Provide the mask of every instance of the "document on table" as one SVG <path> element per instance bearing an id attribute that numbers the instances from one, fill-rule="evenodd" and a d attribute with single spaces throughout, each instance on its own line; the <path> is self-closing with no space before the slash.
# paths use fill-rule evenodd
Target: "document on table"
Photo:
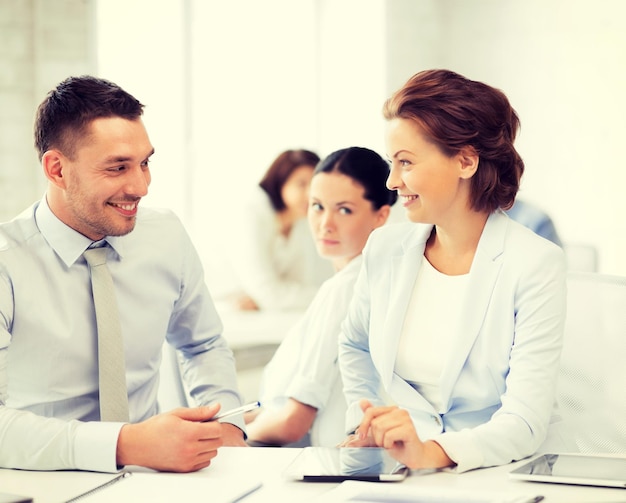
<path id="1" fill-rule="evenodd" d="M 233 503 L 241 500 L 261 487 L 261 481 L 248 481 L 232 478 L 214 478 L 209 475 L 161 473 L 126 472 L 113 478 L 107 482 L 71 499 L 66 503 L 99 503 L 148 501 L 152 503 L 165 503 L 192 498 L 205 499 L 214 503 Z"/>
<path id="2" fill-rule="evenodd" d="M 345 481 L 332 490 L 320 496 L 319 500 L 325 503 L 338 503 L 342 502 L 359 503 L 489 503 L 536 503 L 542 500 L 542 496 L 527 494 L 515 494 L 485 491 L 472 491 L 472 493 L 457 489 L 428 487 L 424 488 L 415 485 L 399 484 L 389 484 L 355 481 Z"/>

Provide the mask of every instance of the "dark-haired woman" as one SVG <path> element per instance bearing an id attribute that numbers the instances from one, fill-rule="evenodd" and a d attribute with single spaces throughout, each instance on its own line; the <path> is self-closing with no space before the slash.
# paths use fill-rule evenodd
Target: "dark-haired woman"
<path id="1" fill-rule="evenodd" d="M 444 69 L 418 73 L 385 102 L 387 154 L 392 165 L 387 187 L 397 191 L 411 223 L 388 226 L 373 233 L 363 256 L 363 267 L 340 339 L 339 360 L 348 403 L 347 429 L 357 429 L 343 444 L 350 446 L 384 446 L 398 460 L 412 468 L 457 467 L 457 471 L 502 464 L 533 454 L 545 440 L 550 427 L 565 318 L 565 256 L 560 248 L 507 217 L 503 211 L 513 204 L 524 166 L 513 144 L 520 123 L 517 116 L 503 92 Z M 381 398 L 381 388 L 393 403 Z"/>
<path id="2" fill-rule="evenodd" d="M 352 147 L 333 152 L 316 167 L 310 189 L 308 221 L 320 255 L 331 262 L 336 273 L 323 284 L 302 319 L 289 333 L 265 370 L 260 398 L 264 409 L 248 427 L 248 437 L 251 441 L 279 445 L 302 442 L 320 446 L 334 446 L 344 438 L 344 420 L 346 408 L 337 361 L 337 340 L 342 320 L 345 316 L 361 262 L 361 252 L 371 232 L 386 222 L 397 194 L 384 186 L 390 170 L 385 160 L 372 150 L 360 147 Z"/>

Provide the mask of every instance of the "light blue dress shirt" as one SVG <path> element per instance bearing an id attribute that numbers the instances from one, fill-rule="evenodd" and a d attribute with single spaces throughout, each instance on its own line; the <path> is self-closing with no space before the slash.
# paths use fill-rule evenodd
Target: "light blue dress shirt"
<path id="1" fill-rule="evenodd" d="M 98 471 L 115 471 L 117 437 L 123 423 L 99 423 L 97 337 L 89 271 L 82 254 L 92 241 L 55 218 L 44 198 L 13 220 L 0 225 L 0 467 L 32 469 L 80 469 Z M 179 219 L 169 211 L 140 208 L 134 231 L 125 236 L 106 238 L 109 245 L 108 265 L 115 285 L 123 336 L 131 423 L 142 421 L 159 412 L 157 397 L 162 346 L 165 339 L 182 354 L 182 373 L 192 395 L 200 405 L 220 401 L 223 410 L 240 405 L 233 355 L 221 335 L 222 324 L 205 284 L 201 261 Z M 240 417 L 231 421 L 243 429 Z"/>

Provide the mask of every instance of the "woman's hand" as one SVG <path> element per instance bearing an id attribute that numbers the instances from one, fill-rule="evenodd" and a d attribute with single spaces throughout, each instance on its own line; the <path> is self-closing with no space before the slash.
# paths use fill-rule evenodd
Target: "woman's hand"
<path id="1" fill-rule="evenodd" d="M 351 448 L 362 447 L 377 447 L 373 442 L 373 438 L 367 437 L 364 439 L 360 439 L 357 433 L 351 434 L 339 444 L 338 443 L 337 447 L 347 447 Z"/>
<path id="2" fill-rule="evenodd" d="M 243 294 L 235 297 L 235 303 L 236 307 L 240 310 L 249 311 L 259 310 L 259 307 L 255 301 L 247 295 Z"/>
<path id="3" fill-rule="evenodd" d="M 374 407 L 368 400 L 361 400 L 360 405 L 364 413 L 363 418 L 355 434 L 344 441 L 341 447 L 384 447 L 396 460 L 412 469 L 421 468 L 437 468 L 455 465 L 438 443 L 431 441 L 422 442 L 418 435 L 408 412 L 395 406 Z"/>

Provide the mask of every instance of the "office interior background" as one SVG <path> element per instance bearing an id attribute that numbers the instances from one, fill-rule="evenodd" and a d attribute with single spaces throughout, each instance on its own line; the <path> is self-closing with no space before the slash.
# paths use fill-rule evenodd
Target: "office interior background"
<path id="1" fill-rule="evenodd" d="M 32 145 L 32 126 L 35 109 L 49 90 L 69 75 L 94 74 L 117 82 L 146 105 L 144 121 L 156 150 L 152 163 L 153 183 L 144 204 L 172 208 L 180 215 L 198 247 L 206 267 L 210 290 L 218 292 L 226 280 L 222 263 L 233 231 L 230 216 L 278 153 L 287 148 L 308 148 L 323 156 L 336 149 L 354 145 L 370 147 L 385 156 L 381 107 L 384 100 L 418 70 L 443 67 L 503 89 L 518 112 L 523 128 L 516 144 L 527 166 L 519 196 L 543 208 L 553 218 L 563 242 L 594 245 L 599 253 L 599 272 L 626 275 L 626 215 L 624 138 L 626 134 L 626 32 L 623 28 L 626 2 L 615 0 L 244 0 L 236 2 L 201 0 L 0 0 L 0 220 L 8 220 L 43 195 L 46 183 Z"/>

